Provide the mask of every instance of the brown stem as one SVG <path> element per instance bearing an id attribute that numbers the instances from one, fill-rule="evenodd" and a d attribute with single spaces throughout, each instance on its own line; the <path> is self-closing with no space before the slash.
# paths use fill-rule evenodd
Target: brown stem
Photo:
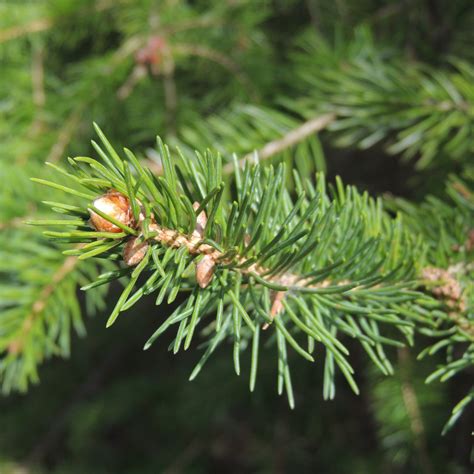
<path id="1" fill-rule="evenodd" d="M 58 284 L 72 272 L 77 264 L 78 260 L 76 256 L 68 256 L 60 267 L 53 275 L 50 282 L 45 286 L 44 286 L 35 302 L 33 303 L 31 312 L 27 316 L 23 322 L 18 335 L 9 343 L 8 352 L 15 354 L 21 352 L 26 338 L 28 334 L 31 330 L 36 319 L 42 313 L 46 306 L 48 298 L 52 295 Z"/>
<path id="2" fill-rule="evenodd" d="M 82 110 L 82 106 L 81 108 L 71 113 L 60 130 L 56 141 L 51 148 L 47 157 L 47 161 L 54 163 L 60 160 L 66 148 L 70 142 L 73 138 L 74 134 L 77 130 L 80 121 Z"/>
<path id="3" fill-rule="evenodd" d="M 27 34 L 39 32 L 44 31 L 50 28 L 53 24 L 52 19 L 46 18 L 40 18 L 32 21 L 24 25 L 15 26 L 4 30 L 0 32 L 0 43 L 1 43 L 18 38 Z"/>
<path id="4" fill-rule="evenodd" d="M 291 290 L 297 290 L 303 288 L 324 288 L 331 284 L 331 280 L 325 280 L 316 284 L 309 284 L 310 279 L 302 279 L 301 276 L 291 273 L 285 273 L 269 276 L 265 276 L 269 270 L 255 263 L 244 267 L 238 267 L 246 262 L 245 258 L 237 255 L 232 258 L 228 258 L 221 252 L 214 247 L 208 244 L 202 243 L 202 237 L 194 233 L 189 236 L 184 235 L 174 230 L 165 228 L 153 222 L 149 227 L 149 231 L 155 234 L 153 239 L 167 246 L 177 248 L 186 247 L 191 254 L 196 255 L 208 255 L 217 264 L 227 264 L 234 263 L 241 274 L 248 275 L 254 274 L 264 279 L 268 282 L 277 285 L 284 286 Z M 337 284 L 347 284 L 346 280 Z"/>
<path id="5" fill-rule="evenodd" d="M 308 289 L 325 288 L 331 285 L 346 285 L 350 281 L 344 280 L 337 282 L 327 279 L 315 284 L 311 284 L 311 278 L 303 278 L 299 275 L 287 272 L 272 275 L 269 270 L 257 264 L 245 265 L 246 259 L 238 255 L 231 258 L 227 257 L 213 246 L 202 242 L 202 234 L 195 232 L 189 236 L 181 234 L 174 230 L 163 227 L 154 222 L 149 227 L 149 231 L 155 234 L 153 239 L 167 246 L 177 248 L 186 247 L 191 254 L 198 255 L 203 255 L 215 265 L 220 264 L 226 265 L 233 263 L 237 271 L 244 275 L 256 275 L 271 284 L 281 286 L 287 289 L 275 291 L 270 318 L 274 318 L 280 312 L 283 299 L 287 290 L 300 291 L 304 288 Z M 449 281 L 447 286 L 437 287 L 438 291 L 435 295 L 446 296 L 448 290 L 453 309 L 449 314 L 454 323 L 466 334 L 474 340 L 474 324 L 462 315 L 465 304 L 460 292 L 456 288 L 457 281 Z M 423 277 L 428 280 L 439 279 L 438 269 L 428 267 L 423 270 Z M 454 299 L 453 286 L 457 300 Z M 444 276 L 448 271 L 443 271 Z"/>
<path id="6" fill-rule="evenodd" d="M 311 119 L 294 129 L 290 131 L 282 137 L 268 143 L 260 150 L 256 153 L 261 161 L 269 158 L 300 142 L 311 135 L 324 129 L 336 119 L 336 115 L 333 113 L 329 113 Z M 254 153 L 249 153 L 237 162 L 241 168 L 248 161 L 252 160 L 254 156 Z M 224 173 L 229 173 L 233 171 L 234 167 L 234 163 L 230 163 L 223 167 Z"/>
<path id="7" fill-rule="evenodd" d="M 45 104 L 46 98 L 44 86 L 44 49 L 41 47 L 39 47 L 34 49 L 32 56 L 32 78 L 33 100 L 34 105 L 39 109 L 43 108 Z"/>
<path id="8" fill-rule="evenodd" d="M 309 136 L 322 130 L 335 120 L 336 114 L 328 113 L 311 119 L 289 132 L 281 138 L 269 142 L 261 149 L 257 153 L 260 160 L 265 160 L 295 145 Z M 150 159 L 145 161 L 147 166 L 154 174 L 161 174 L 163 171 L 162 166 Z M 243 167 L 247 161 L 251 161 L 254 157 L 254 153 L 248 153 L 242 158 L 238 162 L 239 167 Z M 234 171 L 234 163 L 228 163 L 223 168 L 223 173 L 227 175 Z"/>
<path id="9" fill-rule="evenodd" d="M 135 87 L 147 74 L 147 70 L 144 65 L 138 64 L 133 69 L 131 73 L 124 83 L 120 87 L 117 91 L 117 96 L 120 100 L 124 100 L 129 97 Z"/>
<path id="10" fill-rule="evenodd" d="M 283 309 L 284 308 L 283 304 L 283 300 L 285 296 L 286 291 L 277 291 L 272 293 L 272 305 L 270 310 L 270 314 L 269 316 L 272 321 Z M 265 330 L 269 328 L 270 322 L 268 322 L 263 325 L 262 329 Z"/>
<path id="11" fill-rule="evenodd" d="M 401 390 L 404 403 L 410 421 L 410 425 L 414 438 L 414 443 L 419 456 L 420 466 L 424 474 L 429 474 L 433 473 L 433 467 L 428 452 L 426 441 L 424 424 L 418 401 L 417 394 L 411 381 L 410 364 L 410 355 L 407 348 L 400 348 L 398 351 L 398 357 L 400 364 L 400 372 L 402 380 Z"/>
<path id="12" fill-rule="evenodd" d="M 0 222 L 0 231 L 3 231 L 7 229 L 19 228 L 20 227 L 24 224 L 25 220 L 28 220 L 28 218 L 22 217 L 16 217 L 4 222 Z"/>

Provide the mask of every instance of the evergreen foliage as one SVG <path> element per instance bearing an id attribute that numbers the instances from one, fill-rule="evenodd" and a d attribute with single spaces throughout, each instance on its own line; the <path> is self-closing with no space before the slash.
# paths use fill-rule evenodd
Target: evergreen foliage
<path id="1" fill-rule="evenodd" d="M 368 376 L 380 440 L 402 467 L 410 464 L 409 442 L 414 442 L 423 472 L 429 473 L 424 444 L 407 401 L 414 391 L 429 405 L 448 402 L 447 389 L 436 383 L 462 380 L 463 395 L 456 391 L 456 406 L 442 414 L 445 434 L 472 411 L 474 351 L 474 128 L 473 9 L 470 0 L 442 3 L 417 1 L 407 14 L 404 2 L 346 1 L 303 2 L 102 0 L 6 2 L 0 5 L 0 378 L 2 393 L 23 392 L 40 380 L 39 367 L 50 356 L 70 357 L 72 334 L 85 335 L 86 316 L 107 313 L 107 327 L 126 318 L 147 319 L 137 308 L 150 302 L 157 308 L 142 340 L 147 351 L 198 352 L 190 380 L 211 369 L 214 353 L 228 350 L 235 374 L 247 376 L 250 390 L 258 393 L 261 367 L 274 364 L 278 394 L 285 394 L 291 407 L 299 404 L 291 374 L 310 361 L 322 375 L 322 397 L 332 400 L 342 377 L 356 394 Z M 395 155 L 398 165 L 407 171 L 405 197 L 373 194 L 350 185 L 352 175 L 333 176 L 339 150 L 350 155 L 351 167 L 364 166 L 364 157 L 373 152 L 381 161 Z M 108 211 L 116 199 L 126 204 L 125 219 Z M 89 146 L 93 121 L 98 139 Z"/>
<path id="2" fill-rule="evenodd" d="M 423 305 L 423 295 L 414 291 L 415 255 L 422 253 L 420 244 L 406 234 L 399 219 L 393 219 L 383 212 L 381 201 L 376 201 L 350 187 L 344 188 L 340 181 L 329 198 L 323 175 L 318 175 L 316 186 L 294 173 L 296 196 L 293 201 L 284 184 L 286 179 L 284 165 L 277 168 L 246 164 L 243 171 L 236 167 L 235 199 L 230 198 L 222 181 L 220 156 L 207 152 L 191 160 L 178 154 L 172 159 L 169 150 L 158 140 L 158 147 L 163 164 L 163 175 L 157 178 L 142 166 L 131 151 L 124 149 L 129 160 L 123 162 L 99 129 L 104 148 L 97 148 L 108 168 L 93 159 L 80 157 L 70 161 L 74 174 L 58 169 L 92 192 L 92 196 L 99 195 L 112 188 L 127 194 L 130 201 L 136 200 L 135 217 L 144 212 L 143 223 L 136 229 L 120 225 L 110 216 L 89 205 L 92 210 L 122 228 L 123 232 L 115 234 L 87 230 L 87 220 L 37 221 L 37 224 L 64 226 L 65 231 L 47 231 L 46 236 L 86 244 L 72 253 L 82 259 L 101 256 L 120 260 L 120 243 L 137 236 L 150 243 L 147 253 L 137 267 L 104 274 L 85 288 L 95 287 L 127 274 L 125 288 L 110 316 L 107 325 L 111 325 L 122 311 L 128 309 L 144 295 L 157 293 L 156 304 L 172 303 L 180 291 L 190 291 L 190 295 L 160 326 L 146 344 L 147 349 L 171 324 L 178 327 L 173 346 L 173 353 L 189 347 L 197 325 L 207 314 L 216 312 L 216 318 L 202 332 L 211 334 L 205 355 L 192 374 L 193 379 L 208 357 L 225 338 L 233 340 L 235 372 L 240 375 L 240 351 L 252 340 L 251 389 L 255 384 L 260 339 L 258 325 L 271 324 L 275 327 L 279 362 L 279 392 L 285 384 L 291 406 L 293 401 L 289 371 L 286 360 L 286 343 L 311 362 L 315 341 L 321 342 L 326 349 L 324 394 L 328 399 L 334 396 L 335 364 L 339 367 L 354 390 L 359 392 L 352 376 L 353 370 L 347 359 L 348 351 L 336 334 L 347 334 L 358 339 L 378 367 L 387 374 L 393 370 L 383 351 L 383 344 L 402 345 L 398 341 L 380 335 L 379 322 L 395 326 L 408 341 L 412 340 L 412 318 L 424 321 L 424 316 L 411 315 L 414 303 Z M 212 255 L 216 266 L 210 285 L 202 289 L 192 280 L 194 261 Z M 203 210 L 208 217 L 201 236 L 192 239 L 197 219 Z M 38 179 L 42 183 L 87 198 L 86 192 Z M 282 300 L 283 313 L 274 309 L 284 291 L 290 295 Z M 298 331 L 307 338 L 307 350 L 295 338 Z M 136 284 L 141 273 L 147 276 L 142 285 Z M 70 217 L 74 218 L 80 211 L 74 209 Z M 58 208 L 63 214 L 66 204 Z"/>

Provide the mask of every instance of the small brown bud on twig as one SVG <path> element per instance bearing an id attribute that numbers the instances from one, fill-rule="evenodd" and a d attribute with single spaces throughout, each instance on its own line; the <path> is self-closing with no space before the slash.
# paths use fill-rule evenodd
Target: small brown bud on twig
<path id="1" fill-rule="evenodd" d="M 468 238 L 465 245 L 467 251 L 469 252 L 473 250 L 474 250 L 474 229 L 471 229 L 468 234 Z"/>
<path id="2" fill-rule="evenodd" d="M 206 254 L 200 261 L 196 266 L 196 279 L 198 283 L 201 288 L 206 288 L 209 284 L 213 278 L 215 266 L 215 261 L 210 254 Z"/>
<path id="3" fill-rule="evenodd" d="M 194 236 L 201 238 L 204 236 L 204 230 L 206 226 L 207 222 L 207 216 L 204 210 L 199 213 L 199 214 L 196 219 L 196 225 L 195 229 L 193 233 Z M 194 202 L 193 204 L 193 208 L 196 212 L 199 209 L 200 205 L 198 202 Z"/>
<path id="4" fill-rule="evenodd" d="M 162 64 L 165 58 L 166 52 L 168 48 L 165 38 L 158 36 L 151 36 L 146 44 L 135 53 L 135 60 L 138 65 L 149 65 L 153 74 L 156 75 L 160 72 Z"/>
<path id="5" fill-rule="evenodd" d="M 427 267 L 422 270 L 422 277 L 429 282 L 435 282 L 438 284 L 431 288 L 431 292 L 437 297 L 443 299 L 447 305 L 452 308 L 456 308 L 464 312 L 465 306 L 462 296 L 462 289 L 458 280 L 447 270 L 434 267 Z"/>
<path id="6" fill-rule="evenodd" d="M 7 349 L 8 353 L 12 355 L 16 355 L 20 353 L 21 352 L 23 347 L 22 343 L 18 340 L 14 340 L 13 339 L 7 347 Z"/>
<path id="7" fill-rule="evenodd" d="M 285 295 L 285 291 L 278 291 L 274 292 L 273 297 L 272 306 L 270 310 L 270 317 L 272 320 L 282 311 L 284 307 L 283 304 L 283 300 Z M 268 328 L 270 324 L 269 323 L 265 323 L 262 328 L 264 330 L 268 329 Z"/>
<path id="8" fill-rule="evenodd" d="M 429 282 L 437 282 L 438 284 L 432 288 L 432 293 L 437 296 L 444 297 L 454 300 L 459 299 L 461 295 L 461 287 L 455 278 L 446 270 L 434 267 L 427 267 L 422 270 L 422 277 Z"/>
<path id="9" fill-rule="evenodd" d="M 95 199 L 93 203 L 94 206 L 105 214 L 124 224 L 125 225 L 133 227 L 135 224 L 129 200 L 126 196 L 119 192 L 114 190 L 110 190 L 105 194 Z M 119 233 L 122 231 L 119 227 L 103 218 L 90 209 L 90 221 L 92 225 L 97 231 L 106 232 Z"/>
<path id="10" fill-rule="evenodd" d="M 133 237 L 125 244 L 123 252 L 123 259 L 127 266 L 134 266 L 141 262 L 145 256 L 149 245 L 147 241 L 140 241 L 137 237 Z"/>

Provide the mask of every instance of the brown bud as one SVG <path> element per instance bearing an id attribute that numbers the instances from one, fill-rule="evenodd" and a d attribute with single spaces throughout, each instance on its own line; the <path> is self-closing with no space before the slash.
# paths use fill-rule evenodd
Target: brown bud
<path id="1" fill-rule="evenodd" d="M 135 224 L 129 200 L 126 196 L 119 192 L 114 190 L 110 190 L 105 194 L 95 199 L 93 203 L 94 207 L 125 225 L 133 227 Z M 97 214 L 94 211 L 90 210 L 90 222 L 97 231 L 106 232 L 118 233 L 122 231 L 119 227 L 113 224 Z"/>
<path id="2" fill-rule="evenodd" d="M 277 291 L 275 292 L 271 292 L 273 293 L 272 298 L 272 304 L 270 312 L 270 317 L 272 321 L 284 308 L 283 301 L 283 300 L 285 296 L 285 291 Z M 263 325 L 262 329 L 264 330 L 268 329 L 269 325 L 269 323 L 268 322 Z"/>
<path id="3" fill-rule="evenodd" d="M 20 353 L 22 351 L 23 345 L 21 341 L 17 340 L 12 340 L 7 347 L 7 349 L 8 353 L 12 355 L 16 355 Z"/>
<path id="4" fill-rule="evenodd" d="M 204 230 L 206 226 L 207 222 L 207 216 L 204 210 L 199 213 L 199 214 L 196 218 L 196 227 L 193 233 L 193 235 L 201 239 L 204 235 Z M 193 208 L 196 212 L 199 209 L 200 205 L 198 202 L 194 202 L 193 204 Z"/>
<path id="5" fill-rule="evenodd" d="M 279 314 L 284 308 L 283 303 L 283 299 L 285 295 L 285 291 L 278 291 L 274 294 L 273 301 L 270 313 L 271 317 L 273 318 Z"/>
<path id="6" fill-rule="evenodd" d="M 125 244 L 123 252 L 123 259 L 127 266 L 134 266 L 138 264 L 145 256 L 148 249 L 148 241 L 140 241 L 137 237 L 133 237 Z"/>
<path id="7" fill-rule="evenodd" d="M 447 303 L 450 306 L 459 304 L 462 299 L 462 287 L 458 280 L 447 270 L 434 267 L 427 267 L 422 270 L 421 274 L 424 279 L 430 282 L 437 282 L 437 285 L 431 288 L 431 292 L 436 296 L 448 300 Z"/>
<path id="8" fill-rule="evenodd" d="M 215 266 L 215 261 L 211 255 L 205 255 L 202 259 L 196 266 L 196 279 L 198 283 L 201 288 L 206 288 L 212 280 L 214 272 Z"/>
<path id="9" fill-rule="evenodd" d="M 465 245 L 467 251 L 469 252 L 473 250 L 474 250 L 474 229 L 471 229 L 468 234 L 468 238 Z"/>

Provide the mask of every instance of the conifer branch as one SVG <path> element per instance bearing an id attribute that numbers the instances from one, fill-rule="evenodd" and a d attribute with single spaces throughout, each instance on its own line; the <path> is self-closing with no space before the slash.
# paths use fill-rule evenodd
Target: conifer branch
<path id="1" fill-rule="evenodd" d="M 59 130 L 56 141 L 52 146 L 48 154 L 46 161 L 54 163 L 58 162 L 63 156 L 66 149 L 70 142 L 74 137 L 74 135 L 80 122 L 84 107 L 81 108 L 72 112 Z"/>
<path id="2" fill-rule="evenodd" d="M 264 160 L 276 155 L 304 140 L 308 137 L 324 129 L 336 119 L 336 115 L 332 113 L 328 113 L 314 118 L 307 121 L 301 125 L 285 134 L 284 136 L 268 143 L 257 152 L 259 160 Z M 238 161 L 238 166 L 243 167 L 245 163 L 252 160 L 254 156 L 254 153 L 249 153 Z M 231 173 L 234 169 L 234 163 L 230 163 L 224 166 L 224 172 Z"/>
<path id="3" fill-rule="evenodd" d="M 0 35 L 4 55 L 1 108 L 8 120 L 1 122 L 2 147 L 0 224 L 3 240 L 0 249 L 0 384 L 3 391 L 22 390 L 38 379 L 37 366 L 50 355 L 69 355 L 71 328 L 84 333 L 79 303 L 85 302 L 87 315 L 103 305 L 107 285 L 118 282 L 124 289 L 111 306 L 108 327 L 145 297 L 157 304 L 179 302 L 170 313 L 157 309 L 155 332 L 146 336 L 144 349 L 150 349 L 164 333 L 173 333 L 169 351 L 190 350 L 199 339 L 203 354 L 189 377 L 193 380 L 218 348 L 229 343 L 235 373 L 244 375 L 248 361 L 249 388 L 255 391 L 263 351 L 274 350 L 279 394 L 286 393 L 290 407 L 295 403 L 291 374 L 292 351 L 308 361 L 321 360 L 324 366 L 323 396 L 328 400 L 335 396 L 337 373 L 341 372 L 354 391 L 358 392 L 347 339 L 357 341 L 375 367 L 386 376 L 394 372 L 386 348 L 414 344 L 418 332 L 434 341 L 419 356 L 446 353 L 427 381 L 447 381 L 472 369 L 474 361 L 474 271 L 472 260 L 474 247 L 472 141 L 474 90 L 471 52 L 463 53 L 472 31 L 454 31 L 461 46 L 448 51 L 462 57 L 440 66 L 439 50 L 426 65 L 387 47 L 382 36 L 353 26 L 367 5 L 344 6 L 345 27 L 334 44 L 324 38 L 329 23 L 324 4 L 320 16 L 311 13 L 319 34 L 292 26 L 296 43 L 280 27 L 282 15 L 241 2 L 224 7 L 210 3 L 208 12 L 194 2 L 164 2 L 159 9 L 137 2 L 98 0 L 85 6 L 71 2 L 40 2 L 32 9 L 15 3 Z M 417 161 L 418 169 L 434 165 L 442 181 L 450 171 L 462 177 L 449 185 L 446 194 L 426 180 L 438 196 L 413 205 L 394 198 L 374 199 L 337 180 L 331 184 L 314 171 L 325 171 L 325 157 L 317 132 L 324 130 L 326 142 L 350 150 L 383 146 L 388 153 Z M 156 129 L 170 131 L 168 140 L 183 151 L 170 150 L 158 140 L 154 170 L 126 149 L 122 157 L 98 129 L 101 144 L 93 143 L 98 159 L 83 155 L 59 162 L 89 112 L 106 124 L 122 119 L 109 128 L 116 139 L 148 151 Z M 414 385 L 405 377 L 401 386 L 415 437 L 424 437 Z M 56 217 L 47 214 L 23 176 L 38 175 L 38 182 L 49 187 L 40 194 Z M 400 11 L 399 5 L 368 14 L 368 23 L 382 21 Z M 453 410 L 450 427 L 474 399 L 471 389 Z M 45 240 L 21 224 L 33 213 L 34 224 L 48 227 Z M 37 157 L 46 157 L 55 177 L 37 169 Z M 212 79 L 199 58 L 216 63 Z M 52 45 L 45 64 L 42 43 Z M 250 94 L 258 103 L 237 104 Z M 421 51 L 412 37 L 400 39 Z M 80 286 L 87 293 L 84 300 L 75 293 Z M 446 15 L 465 13 L 453 6 Z M 205 150 L 209 143 L 224 156 Z M 421 458 L 426 457 L 422 440 L 418 445 Z M 148 75 L 164 81 L 161 88 Z M 99 15 L 110 7 L 112 14 Z"/>
<path id="4" fill-rule="evenodd" d="M 47 306 L 48 298 L 52 295 L 56 288 L 71 271 L 73 271 L 77 263 L 77 257 L 67 257 L 57 271 L 52 275 L 51 280 L 40 292 L 39 296 L 34 302 L 32 306 L 31 311 L 25 319 L 18 334 L 10 342 L 8 348 L 9 353 L 16 355 L 22 351 L 25 341 L 28 337 L 29 332 L 32 330 L 34 322 L 43 312 Z"/>
<path id="5" fill-rule="evenodd" d="M 393 325 L 409 340 L 413 325 L 402 305 L 418 297 L 413 279 L 413 259 L 417 246 L 400 227 L 400 223 L 383 214 L 380 205 L 337 182 L 337 189 L 331 199 L 326 192 L 323 175 L 318 176 L 316 186 L 295 175 L 298 198 L 294 203 L 284 186 L 284 168 L 252 166 L 235 167 L 237 194 L 231 205 L 223 200 L 222 167 L 219 157 L 209 152 L 192 160 L 178 154 L 172 158 L 169 149 L 158 140 L 158 149 L 163 165 L 163 176 L 156 177 L 143 167 L 129 150 L 125 150 L 128 159 L 124 161 L 97 127 L 105 150 L 95 144 L 104 164 L 91 158 L 79 157 L 70 161 L 74 173 L 68 173 L 56 166 L 58 171 L 90 191 L 84 192 L 43 180 L 38 182 L 80 197 L 91 196 L 92 204 L 87 205 L 93 230 L 87 230 L 87 222 L 76 219 L 84 210 L 74 210 L 75 220 L 50 221 L 53 225 L 72 226 L 78 230 L 45 232 L 49 237 L 84 243 L 82 248 L 71 251 L 81 259 L 97 257 L 118 259 L 120 247 L 126 267 L 103 275 L 84 288 L 93 288 L 128 274 L 129 281 L 110 316 L 107 325 L 113 324 L 121 312 L 129 308 L 145 295 L 158 291 L 157 305 L 165 299 L 171 303 L 181 290 L 191 295 L 152 335 L 144 347 L 148 349 L 161 333 L 178 322 L 179 328 L 173 346 L 175 352 L 190 345 L 197 325 L 216 310 L 216 334 L 209 342 L 208 350 L 191 375 L 195 377 L 213 350 L 227 337 L 234 341 L 234 367 L 239 374 L 242 338 L 253 338 L 258 326 L 272 324 L 277 335 L 282 367 L 281 391 L 285 386 L 291 406 L 294 402 L 286 352 L 286 344 L 310 362 L 315 341 L 320 341 L 328 352 L 327 364 L 337 364 L 354 390 L 358 391 L 347 356 L 348 351 L 336 335 L 339 331 L 360 340 L 365 350 L 385 374 L 391 369 L 383 354 L 382 344 L 401 346 L 401 341 L 379 335 L 378 323 Z M 332 376 L 325 384 L 325 397 L 333 397 Z M 303 348 L 300 333 L 308 338 L 308 349 Z M 149 274 L 145 282 L 137 286 L 140 274 Z M 284 143 L 293 142 L 301 133 L 292 135 Z M 382 228 L 393 229 L 385 235 L 380 232 Z M 48 225 L 48 221 L 38 221 L 39 225 Z M 254 358 L 258 353 L 258 346 L 254 346 Z"/>
<path id="6" fill-rule="evenodd" d="M 1 256 L 0 273 L 5 280 L 0 290 L 0 333 L 0 351 L 2 355 L 0 362 L 0 388 L 4 394 L 16 390 L 25 391 L 30 383 L 38 381 L 37 365 L 52 355 L 68 356 L 70 349 L 71 327 L 80 335 L 84 334 L 84 327 L 80 315 L 76 292 L 77 282 L 82 280 L 86 274 L 91 275 L 97 273 L 97 266 L 81 262 L 74 256 L 62 257 L 59 249 L 46 242 L 38 241 L 38 237 L 33 229 L 24 225 L 24 219 L 16 218 L 19 224 L 16 228 L 11 225 L 3 230 L 4 244 L 0 252 Z M 92 299 L 89 294 L 85 300 L 90 312 L 102 304 L 103 291 L 98 291 Z M 101 262 L 100 267 L 107 268 L 107 262 Z M 35 278 L 31 281 L 27 278 L 31 275 Z M 64 298 L 68 302 L 64 306 Z"/>
<path id="7" fill-rule="evenodd" d="M 7 42 L 29 34 L 40 32 L 50 29 L 54 23 L 52 19 L 48 18 L 39 18 L 32 21 L 26 24 L 14 26 L 10 28 L 0 31 L 0 43 Z"/>
<path id="8" fill-rule="evenodd" d="M 46 100 L 44 81 L 44 49 L 41 47 L 34 49 L 32 56 L 32 80 L 33 98 L 33 102 L 38 109 L 42 109 L 44 107 Z"/>
<path id="9" fill-rule="evenodd" d="M 425 280 L 433 285 L 430 289 L 434 296 L 442 299 L 446 304 L 449 309 L 448 314 L 451 320 L 458 326 L 460 330 L 467 334 L 470 339 L 474 342 L 474 320 L 470 320 L 463 315 L 467 313 L 467 296 L 462 294 L 462 287 L 460 282 L 457 278 L 460 265 L 452 266 L 445 270 L 440 268 L 432 267 L 427 267 L 422 270 L 422 276 Z"/>
<path id="10" fill-rule="evenodd" d="M 400 348 L 398 351 L 398 359 L 400 363 L 401 377 L 402 383 L 401 387 L 403 399 L 408 416 L 410 420 L 410 427 L 412 431 L 422 468 L 424 474 L 431 474 L 433 471 L 432 463 L 428 451 L 426 440 L 425 427 L 419 404 L 418 397 L 412 382 L 412 375 L 410 372 L 411 361 L 410 354 L 407 348 Z"/>
<path id="11" fill-rule="evenodd" d="M 442 160 L 455 160 L 466 163 L 472 151 L 470 142 L 467 138 L 473 121 L 472 108 L 474 97 L 472 82 L 474 71 L 469 63 L 453 58 L 445 72 L 416 62 L 406 63 L 395 50 L 391 53 L 378 49 L 369 30 L 362 28 L 357 31 L 349 47 L 336 53 L 335 48 L 322 38 L 314 35 L 304 38 L 294 55 L 295 67 L 300 73 L 301 82 L 296 83 L 302 97 L 298 100 L 283 100 L 284 104 L 292 111 L 305 117 L 314 115 L 315 108 L 321 112 L 335 112 L 339 118 L 330 128 L 333 143 L 341 147 L 356 146 L 364 150 L 381 143 L 390 154 L 400 154 L 408 159 L 416 159 L 419 167 L 424 168 Z"/>

